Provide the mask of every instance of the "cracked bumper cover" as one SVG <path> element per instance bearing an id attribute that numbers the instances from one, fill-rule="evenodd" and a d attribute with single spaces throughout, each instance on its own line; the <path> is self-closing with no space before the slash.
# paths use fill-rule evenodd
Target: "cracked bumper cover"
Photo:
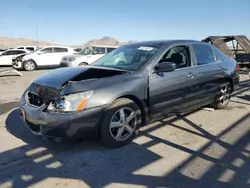
<path id="1" fill-rule="evenodd" d="M 98 126 L 102 116 L 105 107 L 100 107 L 89 110 L 84 110 L 80 112 L 74 113 L 53 113 L 47 112 L 42 109 L 45 107 L 35 107 L 30 105 L 26 103 L 21 104 L 19 107 L 21 117 L 31 132 L 37 135 L 54 138 L 63 138 L 74 139 L 90 137 L 97 136 L 98 132 Z"/>

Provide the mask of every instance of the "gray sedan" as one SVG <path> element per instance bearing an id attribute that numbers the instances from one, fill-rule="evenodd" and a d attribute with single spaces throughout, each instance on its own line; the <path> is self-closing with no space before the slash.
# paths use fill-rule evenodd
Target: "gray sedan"
<path id="1" fill-rule="evenodd" d="M 228 104 L 235 85 L 239 83 L 239 68 L 235 60 L 229 58 L 215 47 L 204 42 L 185 40 L 171 40 L 167 41 L 159 41 L 141 42 L 123 46 L 109 53 L 89 66 L 56 69 L 45 74 L 33 81 L 22 96 L 19 108 L 21 115 L 27 126 L 34 134 L 55 139 L 69 138 L 74 139 L 85 138 L 96 135 L 101 139 L 104 144 L 110 147 L 120 147 L 130 143 L 137 133 L 140 127 L 158 119 L 187 112 L 206 105 L 211 105 L 215 108 L 220 109 L 225 108 Z"/>

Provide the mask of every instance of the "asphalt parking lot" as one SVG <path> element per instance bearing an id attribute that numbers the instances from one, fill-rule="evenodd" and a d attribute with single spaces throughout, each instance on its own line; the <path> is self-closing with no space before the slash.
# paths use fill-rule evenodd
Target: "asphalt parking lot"
<path id="1" fill-rule="evenodd" d="M 208 187 L 250 187 L 250 80 L 247 72 L 242 72 L 240 85 L 231 100 L 230 104 L 226 109 L 219 111 L 198 110 L 181 117 L 174 117 L 162 120 L 142 128 L 138 137 L 128 146 L 117 149 L 107 149 L 98 142 L 90 141 L 79 144 L 65 143 L 57 143 L 41 139 L 31 134 L 22 122 L 16 109 L 21 95 L 31 81 L 35 78 L 49 70 L 41 70 L 30 72 L 23 72 L 23 77 L 0 77 L 0 187 L 14 187 L 18 188 L 25 187 L 106 187 L 136 187 L 189 187 L 193 188 Z"/>

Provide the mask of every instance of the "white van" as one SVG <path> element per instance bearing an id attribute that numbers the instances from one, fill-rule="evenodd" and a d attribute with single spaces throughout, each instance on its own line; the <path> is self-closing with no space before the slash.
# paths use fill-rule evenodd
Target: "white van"
<path id="1" fill-rule="evenodd" d="M 46 46 L 48 47 L 39 48 L 32 52 L 26 55 L 17 57 L 12 60 L 13 67 L 17 69 L 22 68 L 27 71 L 31 71 L 37 68 L 38 67 L 48 67 L 52 66 L 55 67 L 55 66 L 59 67 L 62 57 L 76 53 L 76 52 L 73 47 L 55 46 Z"/>
<path id="2" fill-rule="evenodd" d="M 117 48 L 119 47 L 117 46 L 103 46 L 97 45 L 99 46 L 90 46 L 86 47 L 79 52 L 69 56 L 64 56 L 61 61 L 60 64 L 61 67 L 69 67 L 82 66 L 91 64 L 108 53 L 112 51 Z"/>

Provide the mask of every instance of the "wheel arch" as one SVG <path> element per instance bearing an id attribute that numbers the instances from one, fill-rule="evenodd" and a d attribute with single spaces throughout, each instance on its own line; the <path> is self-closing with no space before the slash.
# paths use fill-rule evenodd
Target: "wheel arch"
<path id="1" fill-rule="evenodd" d="M 132 100 L 140 109 L 142 117 L 142 126 L 146 124 L 147 120 L 147 114 L 145 108 L 146 110 L 146 105 L 137 97 L 134 95 L 126 94 L 128 95 L 123 95 L 115 99 L 114 101 L 118 99 L 119 99 L 123 98 Z"/>
<path id="2" fill-rule="evenodd" d="M 85 65 L 89 65 L 89 63 L 85 61 L 82 61 L 78 63 L 77 66 L 78 66 L 82 63 L 87 64 Z"/>
<path id="3" fill-rule="evenodd" d="M 230 83 L 230 84 L 232 91 L 233 92 L 235 88 L 234 86 L 233 79 L 228 77 L 228 79 L 227 77 L 225 81 Z"/>
<path id="4" fill-rule="evenodd" d="M 36 67 L 38 66 L 35 60 L 31 58 L 30 59 L 23 61 L 22 62 L 22 70 L 24 67 L 24 63 L 28 61 L 33 61 L 34 62 Z"/>

